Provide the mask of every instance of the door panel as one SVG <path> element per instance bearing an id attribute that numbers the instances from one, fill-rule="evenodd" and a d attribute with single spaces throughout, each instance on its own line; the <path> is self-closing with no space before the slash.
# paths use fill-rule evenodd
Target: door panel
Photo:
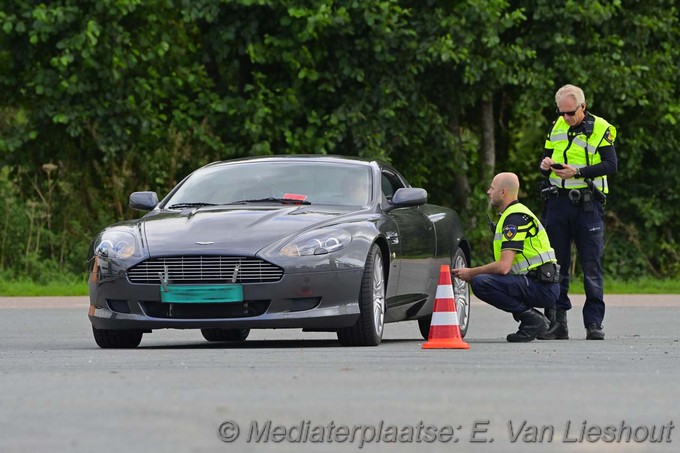
<path id="1" fill-rule="evenodd" d="M 396 209 L 389 214 L 399 226 L 401 247 L 401 261 L 398 291 L 399 295 L 416 294 L 427 295 L 431 277 L 431 270 L 434 264 L 434 257 L 436 246 L 434 229 L 428 218 L 424 215 L 419 207 Z"/>

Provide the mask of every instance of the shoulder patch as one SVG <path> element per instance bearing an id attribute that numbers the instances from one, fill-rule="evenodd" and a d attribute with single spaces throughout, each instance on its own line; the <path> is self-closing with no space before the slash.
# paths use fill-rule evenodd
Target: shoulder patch
<path id="1" fill-rule="evenodd" d="M 604 137 L 604 138 L 609 144 L 613 144 L 614 138 L 609 129 L 605 132 Z"/>
<path id="2" fill-rule="evenodd" d="M 513 238 L 516 235 L 518 228 L 516 225 L 505 225 L 503 229 L 503 234 L 505 238 L 509 240 Z"/>

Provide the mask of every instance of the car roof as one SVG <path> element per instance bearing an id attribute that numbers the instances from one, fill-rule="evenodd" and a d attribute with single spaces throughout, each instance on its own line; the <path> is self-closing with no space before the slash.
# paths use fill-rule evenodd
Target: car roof
<path id="1" fill-rule="evenodd" d="M 289 162 L 293 161 L 304 162 L 312 162 L 347 163 L 363 165 L 368 166 L 372 164 L 377 164 L 381 166 L 391 166 L 387 163 L 379 160 L 353 156 L 330 155 L 298 154 L 293 154 L 289 155 L 278 155 L 256 156 L 213 162 L 204 167 L 217 166 L 235 163 L 260 162 L 268 162 L 272 163 L 279 162 Z"/>

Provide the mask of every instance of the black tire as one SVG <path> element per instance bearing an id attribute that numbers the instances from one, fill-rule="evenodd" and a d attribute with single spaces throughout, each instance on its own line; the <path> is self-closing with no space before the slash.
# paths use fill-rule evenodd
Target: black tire
<path id="1" fill-rule="evenodd" d="M 454 296 L 456 303 L 456 309 L 458 317 L 459 326 L 461 337 L 465 337 L 469 327 L 470 309 L 470 284 L 457 278 L 452 273 L 452 284 L 454 292 Z M 462 249 L 458 248 L 452 258 L 451 269 L 455 268 L 468 267 L 466 256 Z M 429 333 L 431 321 L 431 315 L 426 317 L 418 319 L 419 330 L 424 339 L 429 339 Z"/>
<path id="2" fill-rule="evenodd" d="M 208 328 L 205 329 L 201 329 L 201 333 L 206 340 L 212 342 L 240 342 L 245 341 L 251 330 L 246 328 L 242 329 L 230 329 Z"/>
<path id="3" fill-rule="evenodd" d="M 130 349 L 138 347 L 142 340 L 143 332 L 139 330 L 118 330 L 98 329 L 92 326 L 94 338 L 98 346 L 106 349 L 111 348 Z"/>
<path id="4" fill-rule="evenodd" d="M 459 279 L 452 274 L 452 282 L 456 304 L 460 333 L 463 338 L 466 336 L 469 326 L 471 306 L 471 292 L 469 283 Z M 455 268 L 470 267 L 465 254 L 462 249 L 458 248 L 453 258 L 451 268 Z"/>
<path id="5" fill-rule="evenodd" d="M 421 335 L 425 340 L 429 340 L 429 333 L 431 322 L 432 316 L 430 315 L 428 316 L 423 318 L 419 318 L 418 320 L 418 324 Z"/>
<path id="6" fill-rule="evenodd" d="M 373 244 L 366 260 L 359 298 L 360 316 L 354 326 L 338 330 L 337 334 L 340 344 L 344 346 L 378 346 L 381 342 L 384 329 L 385 305 L 385 280 L 383 256 L 378 246 Z"/>

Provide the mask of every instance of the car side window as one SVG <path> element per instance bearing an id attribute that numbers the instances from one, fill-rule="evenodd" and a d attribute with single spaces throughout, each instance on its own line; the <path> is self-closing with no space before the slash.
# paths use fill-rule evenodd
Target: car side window
<path id="1" fill-rule="evenodd" d="M 381 178 L 381 186 L 383 194 L 387 200 L 391 200 L 395 192 L 400 188 L 404 187 L 403 183 L 400 180 L 396 175 L 383 170 Z"/>

